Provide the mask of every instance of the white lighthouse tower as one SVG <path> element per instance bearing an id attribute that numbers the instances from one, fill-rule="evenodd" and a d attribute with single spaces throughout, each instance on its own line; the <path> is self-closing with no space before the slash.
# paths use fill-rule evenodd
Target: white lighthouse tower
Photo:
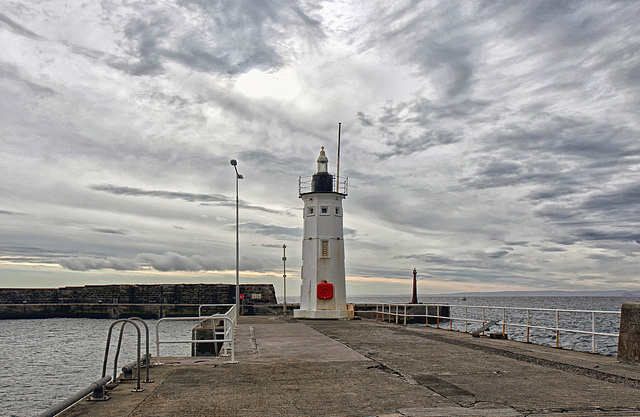
<path id="1" fill-rule="evenodd" d="M 346 319 L 353 318 L 354 312 L 346 303 L 342 200 L 347 196 L 347 179 L 334 178 L 328 171 L 328 160 L 323 147 L 317 160 L 317 172 L 311 177 L 299 178 L 299 195 L 304 203 L 304 227 L 302 249 L 302 281 L 300 303 L 300 308 L 293 311 L 296 318 L 320 319 Z"/>

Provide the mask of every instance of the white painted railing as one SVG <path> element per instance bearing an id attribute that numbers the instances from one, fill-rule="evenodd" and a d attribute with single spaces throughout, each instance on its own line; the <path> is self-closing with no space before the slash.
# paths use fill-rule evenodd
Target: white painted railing
<path id="1" fill-rule="evenodd" d="M 238 363 L 235 360 L 235 332 L 237 325 L 238 312 L 235 304 L 206 304 L 199 307 L 199 317 L 166 317 L 158 320 L 155 327 L 156 333 L 156 349 L 157 357 L 160 357 L 160 344 L 165 344 L 188 343 L 192 344 L 203 343 L 223 343 L 222 348 L 222 356 L 231 356 L 229 363 Z M 214 323 L 212 324 L 213 330 L 213 339 L 168 340 L 161 340 L 159 328 L 161 323 L 171 321 L 191 321 L 201 323 L 207 320 L 222 320 L 224 326 L 222 332 L 216 332 Z M 202 310 L 209 307 L 220 308 L 228 308 L 225 313 L 208 315 L 202 315 Z M 217 338 L 217 336 L 222 336 L 222 338 Z"/>
<path id="2" fill-rule="evenodd" d="M 430 317 L 437 328 L 446 328 L 457 331 L 470 332 L 476 329 L 469 329 L 469 324 L 476 324 L 480 327 L 493 320 L 497 320 L 502 329 L 502 334 L 506 335 L 507 328 L 518 328 L 526 330 L 526 343 L 532 343 L 531 336 L 532 330 L 550 331 L 555 333 L 555 346 L 560 347 L 560 333 L 582 334 L 591 336 L 591 352 L 596 354 L 596 336 L 618 338 L 618 333 L 596 331 L 597 324 L 618 330 L 621 311 L 575 310 L 561 309 L 485 306 L 454 305 L 436 304 L 400 304 L 378 303 L 375 311 L 360 310 L 355 313 L 375 313 L 376 319 L 406 325 L 418 318 L 429 327 Z M 415 314 L 411 310 L 417 308 L 423 309 L 424 314 Z M 440 323 L 448 323 L 443 327 Z M 448 315 L 441 312 L 448 311 Z M 454 329 L 454 322 L 457 324 Z"/>

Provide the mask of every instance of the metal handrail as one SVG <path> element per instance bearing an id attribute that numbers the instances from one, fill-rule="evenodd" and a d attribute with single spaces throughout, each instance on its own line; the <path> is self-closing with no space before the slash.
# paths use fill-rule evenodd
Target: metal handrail
<path id="1" fill-rule="evenodd" d="M 127 323 L 131 323 L 135 327 L 137 331 L 137 362 L 140 363 L 141 359 L 141 350 L 140 346 L 141 340 L 141 334 L 140 327 L 136 324 L 134 320 L 128 319 L 120 319 L 115 321 L 110 325 L 108 333 L 103 365 L 102 375 L 103 379 L 106 375 L 106 371 L 108 356 L 109 349 L 113 327 L 118 323 L 123 323 L 121 328 L 120 339 L 121 341 L 123 328 Z M 140 365 L 137 368 L 137 375 L 136 388 L 131 391 L 135 392 L 144 391 L 140 386 Z M 114 379 L 116 374 L 117 366 L 117 356 L 114 362 Z M 120 342 L 118 345 L 118 354 L 120 349 Z"/>
<path id="2" fill-rule="evenodd" d="M 202 312 L 203 308 L 210 307 L 231 307 L 223 314 L 230 318 L 232 322 L 231 326 L 232 326 L 234 330 L 237 329 L 238 309 L 237 304 L 204 304 L 199 306 L 198 313 L 199 311 L 199 316 L 203 317 Z M 224 342 L 222 346 L 222 352 L 221 356 L 230 356 L 231 346 L 229 342 Z M 224 327 L 224 338 L 229 339 L 232 337 L 229 333 L 230 331 L 227 320 L 223 321 Z M 215 333 L 215 328 L 214 331 L 215 335 L 220 333 Z"/>
<path id="3" fill-rule="evenodd" d="M 220 305 L 210 304 L 208 305 L 201 305 L 199 312 L 201 313 L 203 307 L 224 306 L 231 306 L 225 314 L 215 314 L 207 316 L 189 317 L 167 317 L 159 319 L 156 323 L 155 329 L 156 333 L 156 351 L 158 358 L 160 355 L 160 344 L 188 343 L 192 344 L 203 343 L 222 343 L 226 351 L 230 351 L 231 360 L 226 363 L 238 363 L 235 359 L 235 330 L 237 323 L 237 311 L 235 305 Z M 225 330 L 221 333 L 215 331 L 215 325 L 213 331 L 213 339 L 205 340 L 200 339 L 180 340 L 170 340 L 164 341 L 160 339 L 159 327 L 161 323 L 168 321 L 196 321 L 201 323 L 206 320 L 223 320 Z M 217 339 L 215 335 L 223 335 L 223 339 Z"/>
<path id="4" fill-rule="evenodd" d="M 235 304 L 200 304 L 198 310 L 198 315 L 202 317 L 202 312 L 203 308 L 212 307 L 229 307 L 229 309 L 224 313 L 222 314 L 233 314 L 232 310 L 233 311 L 235 311 Z"/>
<path id="5" fill-rule="evenodd" d="M 141 322 L 144 326 L 146 335 L 146 355 L 144 355 L 140 358 L 145 358 L 146 380 L 141 382 L 149 383 L 154 382 L 149 378 L 151 354 L 150 353 L 149 327 L 145 320 L 138 317 L 130 317 L 129 320 Z M 123 322 L 121 328 L 118 342 L 117 349 L 114 361 L 114 375 L 117 375 L 117 362 L 119 357 L 123 335 L 123 330 L 127 322 Z"/>
<path id="6" fill-rule="evenodd" d="M 38 417 L 51 417 L 60 413 L 85 397 L 89 394 L 93 392 L 92 400 L 105 400 L 110 398 L 105 393 L 105 385 L 111 380 L 112 376 L 107 375 L 75 393 L 75 394 L 51 407 L 38 415 Z"/>
<path id="7" fill-rule="evenodd" d="M 407 304 L 377 303 L 375 312 L 377 320 L 399 323 L 403 318 L 403 324 L 407 325 L 407 318 L 424 317 L 426 325 L 429 326 L 429 318 L 437 318 L 436 327 L 440 328 L 440 319 L 449 320 L 449 330 L 453 330 L 453 321 L 464 321 L 465 325 L 464 332 L 468 332 L 468 323 L 480 323 L 485 324 L 489 321 L 485 314 L 487 310 L 502 310 L 502 318 L 497 324 L 502 326 L 502 334 L 504 335 L 508 326 L 526 328 L 526 342 L 530 344 L 530 329 L 555 331 L 556 348 L 560 346 L 560 332 L 592 335 L 592 353 L 596 353 L 596 336 L 619 337 L 617 333 L 596 332 L 596 315 L 611 314 L 620 316 L 620 311 L 583 310 L 513 307 L 436 304 Z M 568 313 L 591 314 L 591 330 L 575 329 L 560 327 L 560 313 Z M 555 326 L 536 324 L 531 324 L 531 312 L 542 312 L 555 313 Z M 507 321 L 506 311 L 517 311 L 526 312 L 526 323 Z M 407 314 L 407 307 L 425 306 L 425 314 Z M 470 309 L 480 310 L 482 314 L 482 319 L 469 318 L 468 313 Z M 465 313 L 464 317 L 453 317 L 453 310 L 464 309 Z M 450 308 L 450 315 L 446 316 L 439 314 L 442 307 Z M 437 314 L 428 314 L 428 307 L 437 307 Z M 374 313 L 374 311 L 358 310 L 357 313 Z"/>

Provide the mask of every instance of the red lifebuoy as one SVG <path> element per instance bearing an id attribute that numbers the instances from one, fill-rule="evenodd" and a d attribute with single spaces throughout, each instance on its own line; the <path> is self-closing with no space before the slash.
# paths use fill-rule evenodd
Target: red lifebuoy
<path id="1" fill-rule="evenodd" d="M 317 285 L 317 295 L 318 299 L 327 300 L 332 299 L 333 297 L 334 290 L 333 289 L 333 284 L 329 283 L 321 283 Z"/>

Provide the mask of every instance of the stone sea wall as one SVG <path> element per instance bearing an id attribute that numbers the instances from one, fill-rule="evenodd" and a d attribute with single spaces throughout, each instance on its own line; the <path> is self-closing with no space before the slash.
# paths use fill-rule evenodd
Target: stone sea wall
<path id="1" fill-rule="evenodd" d="M 228 284 L 152 284 L 124 285 L 91 285 L 76 287 L 48 288 L 0 288 L 0 318 L 69 317 L 117 318 L 130 316 L 153 317 L 198 315 L 198 306 L 202 304 L 232 304 L 235 300 L 235 286 Z M 277 304 L 275 290 L 272 284 L 240 284 L 240 293 L 245 295 L 243 302 L 244 307 Z"/>

